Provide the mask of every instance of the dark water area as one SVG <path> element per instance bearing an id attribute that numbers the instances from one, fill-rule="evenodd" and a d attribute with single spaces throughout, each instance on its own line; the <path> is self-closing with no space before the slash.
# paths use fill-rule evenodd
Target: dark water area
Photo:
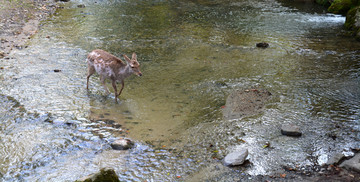
<path id="1" fill-rule="evenodd" d="M 353 155 L 352 149 L 360 148 L 359 138 L 360 106 L 360 44 L 344 30 L 345 17 L 326 13 L 326 9 L 318 5 L 271 0 L 247 1 L 125 1 L 80 0 L 62 4 L 63 9 L 58 9 L 55 15 L 43 23 L 41 31 L 30 40 L 26 49 L 14 50 L 8 59 L 0 59 L 0 119 L 0 181 L 73 181 L 105 167 L 112 167 L 123 181 L 202 181 L 216 179 L 226 174 L 251 175 L 271 175 L 282 173 L 284 166 L 303 168 L 307 169 L 325 163 L 332 154 L 340 152 L 348 156 Z M 90 78 L 90 91 L 86 91 L 86 56 L 91 50 L 100 48 L 117 55 L 137 53 L 143 76 L 127 78 L 119 104 L 115 104 L 113 95 L 106 95 L 97 76 Z M 260 114 L 232 120 L 223 119 L 222 110 L 227 97 L 234 89 L 262 88 L 271 92 L 272 96 Z M 224 156 L 240 147 L 248 148 L 250 165 L 234 169 L 226 167 L 220 162 Z M 278 128 L 285 123 L 294 123 L 300 126 L 303 134 L 300 138 L 282 136 Z M 111 150 L 110 143 L 120 137 L 128 137 L 135 141 L 135 147 L 127 151 Z M 269 47 L 265 49 L 255 47 L 258 42 L 269 42 Z M 271 143 L 271 149 L 262 148 L 267 141 Z"/>

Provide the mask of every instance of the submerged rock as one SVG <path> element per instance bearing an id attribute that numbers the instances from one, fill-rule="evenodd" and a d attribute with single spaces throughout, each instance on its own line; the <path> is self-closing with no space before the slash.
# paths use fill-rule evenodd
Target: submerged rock
<path id="1" fill-rule="evenodd" d="M 116 174 L 114 170 L 115 169 L 109 168 L 102 168 L 100 171 L 100 172 L 86 176 L 75 181 L 76 182 L 120 182 L 119 178 Z"/>
<path id="2" fill-rule="evenodd" d="M 236 90 L 231 93 L 228 97 L 226 101 L 226 104 L 223 109 L 223 117 L 226 119 L 236 119 L 257 114 L 261 112 L 265 104 L 270 97 L 271 93 L 265 90 L 255 89 L 248 89 L 246 90 Z"/>
<path id="3" fill-rule="evenodd" d="M 260 42 L 262 43 L 258 43 L 257 42 L 256 47 L 263 48 L 268 48 L 269 46 L 269 44 L 265 42 Z"/>
<path id="4" fill-rule="evenodd" d="M 115 150 L 126 150 L 131 148 L 135 145 L 134 144 L 130 139 L 117 139 L 119 140 L 115 140 L 112 144 L 111 142 L 111 147 Z"/>
<path id="5" fill-rule="evenodd" d="M 357 172 L 360 172 L 360 153 L 357 154 L 353 157 L 351 159 L 345 160 L 342 164 L 341 162 L 340 167 L 347 168 L 345 169 L 353 170 Z"/>
<path id="6" fill-rule="evenodd" d="M 238 150 L 234 152 L 228 154 L 224 159 L 224 164 L 228 166 L 235 166 L 243 164 L 245 160 L 248 155 L 248 150 L 245 148 Z"/>
<path id="7" fill-rule="evenodd" d="M 286 124 L 282 125 L 281 129 L 281 133 L 284 135 L 290 136 L 294 136 L 298 137 L 302 135 L 302 133 L 300 131 L 300 127 L 296 125 L 292 124 Z"/>

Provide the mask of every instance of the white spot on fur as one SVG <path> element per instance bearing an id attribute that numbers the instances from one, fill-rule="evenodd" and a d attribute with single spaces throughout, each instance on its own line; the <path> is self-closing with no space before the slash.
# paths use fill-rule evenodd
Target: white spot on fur
<path id="1" fill-rule="evenodd" d="M 89 56 L 94 57 L 99 57 L 101 55 L 99 54 L 94 51 L 92 51 L 89 55 Z"/>

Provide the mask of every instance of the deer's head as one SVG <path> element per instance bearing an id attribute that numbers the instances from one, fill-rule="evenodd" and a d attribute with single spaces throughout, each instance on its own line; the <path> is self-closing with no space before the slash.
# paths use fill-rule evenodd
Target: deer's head
<path id="1" fill-rule="evenodd" d="M 130 67 L 130 68 L 134 74 L 138 76 L 142 76 L 142 74 L 140 70 L 140 65 L 137 60 L 137 56 L 134 52 L 132 55 L 132 58 L 131 59 L 124 54 L 125 55 L 123 55 L 125 59 Z"/>

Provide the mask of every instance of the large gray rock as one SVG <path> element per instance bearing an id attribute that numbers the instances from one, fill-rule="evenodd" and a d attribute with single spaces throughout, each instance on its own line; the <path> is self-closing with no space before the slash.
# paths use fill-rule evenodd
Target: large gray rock
<path id="1" fill-rule="evenodd" d="M 239 150 L 238 150 L 234 152 L 228 154 L 224 159 L 224 164 L 228 166 L 235 166 L 243 164 L 246 159 L 248 155 L 248 150 L 244 148 Z"/>
<path id="2" fill-rule="evenodd" d="M 360 153 L 357 154 L 353 157 L 350 159 L 346 160 L 342 163 L 340 164 L 340 168 L 341 167 L 352 170 L 359 172 L 360 172 Z"/>
<path id="3" fill-rule="evenodd" d="M 281 132 L 283 135 L 292 136 L 298 137 L 302 135 L 302 133 L 300 131 L 300 127 L 296 125 L 292 124 L 284 124 L 283 126 L 282 124 L 281 131 Z"/>
<path id="4" fill-rule="evenodd" d="M 100 172 L 93 174 L 90 175 L 77 180 L 74 182 L 120 182 L 119 178 L 116 174 L 114 170 L 115 169 L 109 168 L 102 168 L 100 171 Z"/>
<path id="5" fill-rule="evenodd" d="M 335 165 L 337 164 L 345 158 L 345 155 L 342 153 L 335 153 L 334 155 L 333 153 L 326 163 L 328 165 Z"/>

